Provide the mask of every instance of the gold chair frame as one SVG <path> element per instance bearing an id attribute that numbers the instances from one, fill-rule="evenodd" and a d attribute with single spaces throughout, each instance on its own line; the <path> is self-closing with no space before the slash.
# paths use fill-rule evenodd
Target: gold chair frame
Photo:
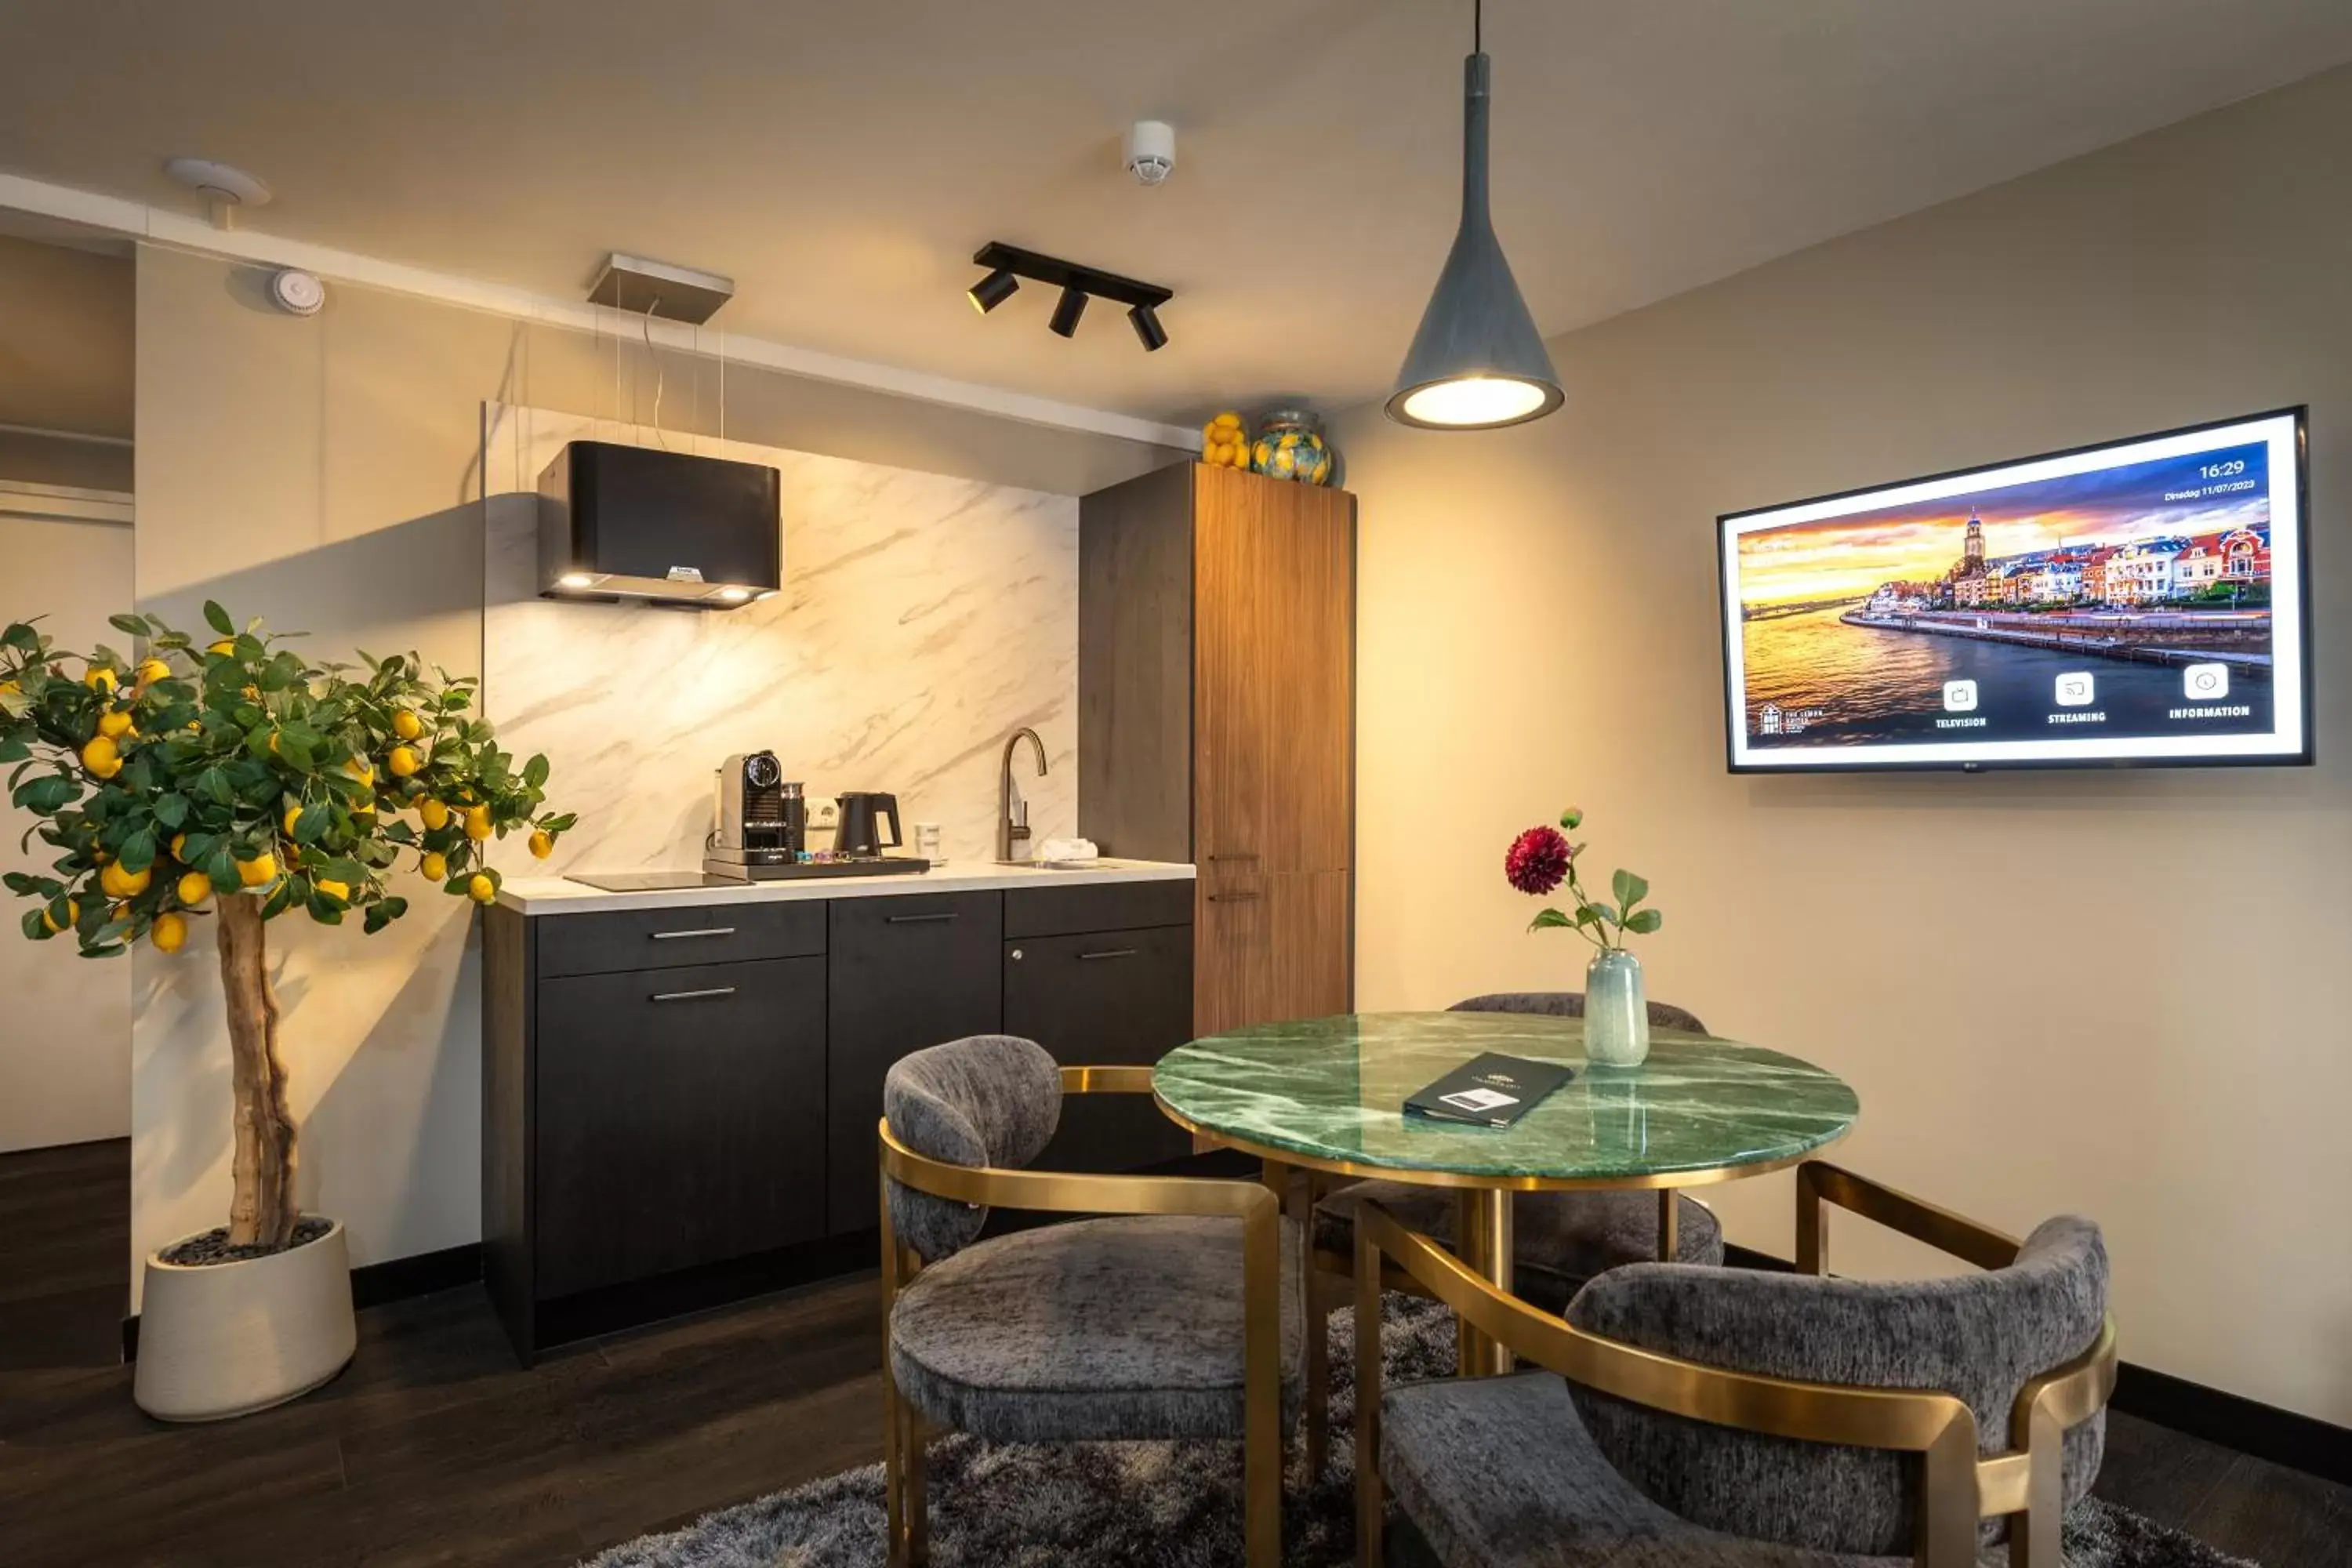
<path id="1" fill-rule="evenodd" d="M 1249 1568 L 1279 1568 L 1281 1540 L 1282 1431 L 1280 1414 L 1280 1172 L 1270 1172 L 1266 1181 L 1079 1173 L 945 1163 L 917 1153 L 894 1138 L 886 1120 L 879 1124 L 886 1482 L 889 1562 L 893 1568 L 920 1568 L 928 1560 L 924 1422 L 895 1385 L 888 1350 L 890 1320 L 898 1295 L 921 1272 L 922 1261 L 896 1235 L 887 1197 L 890 1179 L 936 1197 L 981 1205 L 1031 1211 L 1125 1215 L 1178 1215 L 1234 1217 L 1243 1222 L 1245 1541 Z M 1063 1093 L 1150 1093 L 1152 1068 L 1147 1066 L 1061 1068 Z"/>
<path id="2" fill-rule="evenodd" d="M 2115 1383 L 2117 1351 L 2111 1315 L 2088 1352 L 2022 1385 L 2011 1409 L 2008 1450 L 1979 1458 L 1977 1423 L 1969 1405 L 1948 1394 L 1826 1384 L 1741 1373 L 1643 1350 L 1574 1327 L 1500 1290 L 1428 1237 L 1406 1229 L 1377 1204 L 1364 1205 L 1356 1227 L 1357 1400 L 1355 1418 L 1359 1564 L 1375 1568 L 1381 1559 L 1385 1498 L 1380 1475 L 1381 1289 L 1386 1262 L 1509 1352 L 1576 1383 L 1640 1405 L 1729 1427 L 1801 1440 L 1917 1454 L 1922 1468 L 1914 1561 L 1920 1568 L 1974 1568 L 1981 1519 L 2021 1514 L 2010 1532 L 2011 1568 L 2060 1568 L 2063 1433 L 2105 1406 Z M 1798 1168 L 1797 1259 L 1801 1272 L 1821 1275 L 1826 1259 L 1823 1205 L 1832 1203 L 1989 1270 L 2013 1263 L 2021 1245 L 2018 1240 L 1826 1163 L 1810 1160 Z"/>

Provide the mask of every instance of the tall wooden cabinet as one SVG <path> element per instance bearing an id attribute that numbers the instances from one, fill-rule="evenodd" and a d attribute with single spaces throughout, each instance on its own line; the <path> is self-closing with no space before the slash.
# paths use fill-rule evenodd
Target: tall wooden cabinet
<path id="1" fill-rule="evenodd" d="M 1354 497 L 1223 468 L 1189 464 L 1155 471 L 1083 499 L 1081 511 L 1079 828 L 1110 855 L 1196 863 L 1194 1030 L 1205 1034 L 1246 1024 L 1347 1011 L 1352 995 Z"/>

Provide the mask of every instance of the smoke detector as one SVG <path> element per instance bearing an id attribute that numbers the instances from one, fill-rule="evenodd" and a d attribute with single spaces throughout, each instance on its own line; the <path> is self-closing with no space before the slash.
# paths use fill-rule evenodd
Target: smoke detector
<path id="1" fill-rule="evenodd" d="M 1172 126 L 1163 121 L 1145 120 L 1135 122 L 1127 136 L 1125 167 L 1139 184 L 1153 187 L 1164 182 L 1172 171 L 1175 159 L 1175 134 Z"/>
<path id="2" fill-rule="evenodd" d="M 314 274 L 296 268 L 283 268 L 274 273 L 269 281 L 270 295 L 274 303 L 288 313 L 301 317 L 314 316 L 322 309 L 326 297 L 323 282 Z"/>
<path id="3" fill-rule="evenodd" d="M 267 205 L 272 198 L 272 191 L 262 180 L 247 172 L 216 161 L 188 157 L 175 157 L 165 162 L 165 172 L 173 180 L 206 198 L 215 226 L 226 230 L 235 226 L 236 214 L 242 208 Z"/>

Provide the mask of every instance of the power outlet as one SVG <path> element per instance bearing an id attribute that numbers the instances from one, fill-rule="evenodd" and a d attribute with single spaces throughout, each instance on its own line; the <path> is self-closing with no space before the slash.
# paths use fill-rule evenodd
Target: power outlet
<path id="1" fill-rule="evenodd" d="M 838 826 L 838 805 L 836 797 L 810 797 L 805 804 L 806 826 L 813 830 L 835 831 Z"/>

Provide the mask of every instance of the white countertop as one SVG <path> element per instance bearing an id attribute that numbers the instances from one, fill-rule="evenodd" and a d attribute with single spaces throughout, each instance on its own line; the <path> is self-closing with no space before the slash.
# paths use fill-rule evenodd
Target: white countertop
<path id="1" fill-rule="evenodd" d="M 952 862 L 919 873 L 804 879 L 647 891 L 614 892 L 564 878 L 505 879 L 496 902 L 527 915 L 604 912 L 801 900 L 831 900 L 931 892 L 1080 886 L 1123 882 L 1193 879 L 1196 872 L 1192 865 L 1106 858 L 1082 869 L 1000 865 L 991 861 Z"/>

